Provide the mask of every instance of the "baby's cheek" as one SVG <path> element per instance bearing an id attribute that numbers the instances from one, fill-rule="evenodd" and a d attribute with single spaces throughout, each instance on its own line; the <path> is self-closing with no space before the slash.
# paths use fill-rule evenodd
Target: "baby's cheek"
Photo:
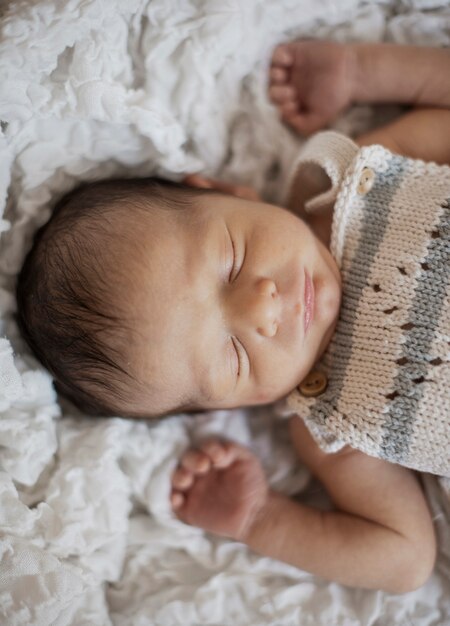
<path id="1" fill-rule="evenodd" d="M 271 391 L 267 391 L 263 389 L 259 389 L 256 393 L 256 400 L 255 400 L 257 404 L 266 404 L 272 402 L 274 399 L 273 395 Z"/>
<path id="2" fill-rule="evenodd" d="M 271 375 L 267 376 L 266 382 L 261 382 L 255 390 L 254 394 L 255 403 L 260 404 L 267 404 L 278 400 L 289 392 L 295 384 L 289 385 L 291 376 L 290 377 L 288 372 L 287 375 L 280 377 L 279 374 L 280 369 L 275 366 Z"/>

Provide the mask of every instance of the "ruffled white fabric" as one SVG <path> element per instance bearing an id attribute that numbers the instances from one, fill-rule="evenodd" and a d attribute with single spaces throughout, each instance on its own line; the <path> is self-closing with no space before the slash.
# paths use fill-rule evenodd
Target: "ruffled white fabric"
<path id="1" fill-rule="evenodd" d="M 421 625 L 445 623 L 449 588 L 444 575 L 436 573 L 424 589 L 397 599 L 373 592 L 356 592 L 320 581 L 291 567 L 255 556 L 240 545 L 213 538 L 172 518 L 168 503 L 170 473 L 183 449 L 211 431 L 251 445 L 263 460 L 272 485 L 289 494 L 304 488 L 307 477 L 297 465 L 283 425 L 274 424 L 267 411 L 251 416 L 239 412 L 174 419 L 152 426 L 115 419 L 93 421 L 77 416 L 71 406 L 58 403 L 49 376 L 30 355 L 14 326 L 14 281 L 35 229 L 49 218 L 51 204 L 80 181 L 132 172 L 135 176 L 157 173 L 175 177 L 194 170 L 255 186 L 270 199 L 280 201 L 298 141 L 279 121 L 266 96 L 266 69 L 272 45 L 297 35 L 362 40 L 382 39 L 449 46 L 449 3 L 418 0 L 364 3 L 357 0 L 248 0 L 199 0 L 194 2 L 171 0 L 35 0 L 1 3 L 0 23 L 0 233 L 0 623 L 9 625 L 130 624 L 186 625 L 215 624 L 385 624 L 420 620 Z M 339 121 L 339 130 L 357 132 L 374 123 L 373 110 L 363 106 Z M 438 511 L 444 498 L 438 489 L 433 500 Z M 443 549 L 442 563 L 449 560 Z"/>

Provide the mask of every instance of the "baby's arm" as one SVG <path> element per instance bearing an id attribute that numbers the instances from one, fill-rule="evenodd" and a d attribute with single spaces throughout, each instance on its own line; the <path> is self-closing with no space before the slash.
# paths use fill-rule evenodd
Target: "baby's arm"
<path id="1" fill-rule="evenodd" d="M 326 41 L 301 41 L 280 45 L 274 52 L 270 74 L 269 92 L 282 117 L 300 133 L 309 134 L 328 125 L 351 104 L 362 103 L 401 103 L 420 106 L 450 107 L 450 51 L 446 49 L 388 44 L 342 44 Z"/>
<path id="2" fill-rule="evenodd" d="M 360 146 L 367 145 L 380 144 L 400 155 L 431 162 L 450 165 L 450 109 L 422 108 L 416 108 L 387 124 L 359 136 L 356 141 Z"/>
<path id="3" fill-rule="evenodd" d="M 315 443 L 302 421 L 295 416 L 290 423 L 292 439 L 300 457 L 327 489 L 336 509 L 330 512 L 321 512 L 298 503 L 280 494 L 271 493 L 266 505 L 244 541 L 254 550 L 290 563 L 308 571 L 350 586 L 379 589 L 399 593 L 409 591 L 423 584 L 431 573 L 435 558 L 435 542 L 433 526 L 425 499 L 415 475 L 405 468 L 375 459 L 349 448 L 337 454 L 323 454 Z"/>
<path id="4" fill-rule="evenodd" d="M 403 103 L 418 106 L 428 105 L 443 107 L 450 107 L 450 53 L 449 49 L 389 44 L 353 44 L 348 47 L 353 58 L 352 83 L 352 101 L 356 103 L 378 103 L 382 102 Z"/>
<path id="5" fill-rule="evenodd" d="M 412 104 L 415 108 L 385 125 L 366 133 L 357 140 L 360 145 L 382 144 L 389 149 L 402 155 L 427 161 L 434 161 L 441 164 L 450 164 L 450 53 L 447 49 L 427 48 L 386 44 L 378 45 L 360 44 L 353 46 L 355 65 L 352 90 L 354 102 L 392 102 Z"/>
<path id="6" fill-rule="evenodd" d="M 214 533 L 233 538 L 246 544 L 259 553 L 288 563 L 321 576 L 350 586 L 380 589 L 399 593 L 411 590 L 424 583 L 433 568 L 435 556 L 435 542 L 432 524 L 425 500 L 414 475 L 405 469 L 376 460 L 355 451 L 349 451 L 336 455 L 326 455 L 319 450 L 299 418 L 294 418 L 291 423 L 293 442 L 303 460 L 326 487 L 336 507 L 336 511 L 324 512 L 308 507 L 269 489 L 259 462 L 248 450 L 231 442 L 209 441 L 198 451 L 187 451 L 172 479 L 172 504 L 179 517 L 185 521 Z"/>

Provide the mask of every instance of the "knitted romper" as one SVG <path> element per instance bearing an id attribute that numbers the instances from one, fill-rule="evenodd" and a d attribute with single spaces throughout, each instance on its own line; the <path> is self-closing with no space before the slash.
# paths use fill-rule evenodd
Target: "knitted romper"
<path id="1" fill-rule="evenodd" d="M 305 397 L 300 391 L 301 385 L 288 396 L 286 414 L 294 413 L 302 417 L 319 446 L 327 452 L 334 452 L 347 444 L 367 454 L 415 469 L 450 476 L 450 168 L 395 155 L 379 145 L 360 148 L 349 139 L 334 132 L 325 132 L 317 135 L 307 143 L 293 171 L 301 182 L 302 171 L 321 166 L 327 174 L 331 187 L 305 204 L 308 212 L 335 201 L 330 249 L 342 273 L 343 291 L 341 311 L 334 336 L 316 368 L 329 380 L 326 389 L 316 397 Z"/>

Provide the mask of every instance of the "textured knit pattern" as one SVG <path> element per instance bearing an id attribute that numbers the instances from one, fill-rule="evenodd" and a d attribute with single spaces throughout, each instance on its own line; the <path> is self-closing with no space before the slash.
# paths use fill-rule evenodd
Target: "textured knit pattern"
<path id="1" fill-rule="evenodd" d="M 328 374 L 328 389 L 318 398 L 304 398 L 296 389 L 288 398 L 288 407 L 303 418 L 322 449 L 332 452 L 347 444 L 370 455 L 420 470 L 450 476 L 450 168 L 394 155 L 379 145 L 359 149 L 350 163 L 338 189 L 333 221 L 331 251 L 341 269 L 343 281 L 343 301 L 336 332 L 318 367 Z M 376 174 L 372 189 L 363 195 L 357 192 L 363 168 L 369 168 Z"/>

